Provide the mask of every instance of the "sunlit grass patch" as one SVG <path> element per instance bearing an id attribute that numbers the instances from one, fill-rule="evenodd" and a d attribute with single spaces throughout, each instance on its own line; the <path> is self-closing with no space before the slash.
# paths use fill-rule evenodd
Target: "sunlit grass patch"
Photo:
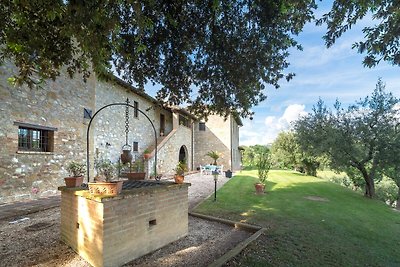
<path id="1" fill-rule="evenodd" d="M 231 180 L 217 192 L 217 203 L 209 199 L 197 208 L 197 212 L 262 226 L 268 229 L 267 233 L 243 253 L 238 261 L 244 266 L 396 266 L 400 266 L 399 248 L 400 240 L 400 213 L 395 212 L 380 201 L 368 199 L 359 194 L 323 179 L 289 171 L 271 171 L 266 185 L 266 195 L 255 195 L 254 184 L 257 180 L 257 170 L 244 171 Z"/>

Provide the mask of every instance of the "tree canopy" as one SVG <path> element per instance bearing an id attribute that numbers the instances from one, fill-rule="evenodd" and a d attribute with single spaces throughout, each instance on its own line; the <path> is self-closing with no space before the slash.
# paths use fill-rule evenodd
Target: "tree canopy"
<path id="1" fill-rule="evenodd" d="M 397 200 L 397 209 L 400 209 L 400 156 L 399 158 L 400 152 L 400 128 L 399 121 L 398 119 L 396 126 L 388 129 L 388 131 L 392 131 L 387 142 L 388 148 L 382 156 L 380 167 L 380 171 L 385 175 L 394 181 L 398 188 L 397 197 L 396 202 Z"/>
<path id="2" fill-rule="evenodd" d="M 250 108 L 266 98 L 266 86 L 278 87 L 283 79 L 290 80 L 295 74 L 284 72 L 289 64 L 287 58 L 291 47 L 301 48 L 294 38 L 302 29 L 305 23 L 312 20 L 317 0 L 267 0 L 245 1 L 196 0 L 182 1 L 148 0 L 141 1 L 101 0 L 78 1 L 74 0 L 46 0 L 38 1 L 8 0 L 0 2 L 0 64 L 8 60 L 13 61 L 19 70 L 9 81 L 33 87 L 47 79 L 56 79 L 65 67 L 70 76 L 81 72 L 85 80 L 94 71 L 99 78 L 107 78 L 114 70 L 126 81 L 143 90 L 146 83 L 161 84 L 157 97 L 161 102 L 176 105 L 187 103 L 189 109 L 200 116 L 210 113 L 226 115 L 232 112 L 244 117 L 253 115 Z M 383 60 L 400 66 L 399 1 L 365 0 L 346 1 L 335 0 L 330 11 L 317 20 L 317 24 L 327 24 L 327 31 L 324 38 L 328 47 L 332 46 L 341 35 L 366 16 L 371 15 L 376 25 L 364 28 L 365 39 L 353 45 L 361 53 L 366 53 L 363 64 L 371 68 Z"/>
<path id="3" fill-rule="evenodd" d="M 399 146 L 393 146 L 394 140 L 399 140 L 395 130 L 400 122 L 399 111 L 396 106 L 400 102 L 391 94 L 384 91 L 384 84 L 379 80 L 371 96 L 361 100 L 352 105 L 347 108 L 343 108 L 338 100 L 336 103 L 334 111 L 329 110 L 320 99 L 317 105 L 313 108 L 313 112 L 307 116 L 302 118 L 295 123 L 295 131 L 301 141 L 300 144 L 304 150 L 315 155 L 324 155 L 328 157 L 332 168 L 338 171 L 345 171 L 353 181 L 365 187 L 365 195 L 368 197 L 373 197 L 375 193 L 374 184 L 374 180 L 380 178 L 381 170 L 390 166 L 391 162 L 389 158 L 394 156 L 397 153 L 392 150 Z M 365 183 L 360 184 L 360 179 Z"/>
<path id="4" fill-rule="evenodd" d="M 264 145 L 260 145 L 256 144 L 257 145 L 250 146 L 246 146 L 242 147 L 243 149 L 242 156 L 242 161 L 244 165 L 253 167 L 257 165 L 258 160 L 262 155 L 267 154 L 271 151 L 269 149 L 268 147 Z"/>
<path id="5" fill-rule="evenodd" d="M 232 111 L 244 117 L 251 114 L 250 108 L 266 98 L 265 85 L 278 86 L 282 78 L 290 80 L 294 74 L 283 72 L 290 65 L 287 61 L 289 47 L 299 47 L 293 37 L 299 33 L 306 22 L 313 18 L 314 0 L 291 0 L 225 1 L 211 0 L 167 1 L 157 0 L 132 1 L 110 0 L 70 1 L 54 0 L 32 1 L 0 1 L 0 63 L 12 59 L 20 71 L 10 80 L 18 84 L 25 83 L 32 87 L 44 79 L 55 79 L 60 75 L 62 67 L 66 67 L 69 74 L 82 73 L 87 78 L 93 70 L 99 77 L 106 77 L 114 68 L 123 79 L 142 89 L 147 82 L 156 83 L 163 85 L 156 97 L 170 104 L 179 104 L 186 102 L 191 110 L 201 115 L 207 112 L 215 112 L 225 116 Z M 192 92 L 193 85 L 197 88 L 198 92 Z"/>
<path id="6" fill-rule="evenodd" d="M 355 0 L 349 1 L 335 0 L 330 11 L 317 20 L 318 25 L 327 23 L 327 31 L 324 37 L 327 47 L 332 46 L 336 41 L 344 33 L 363 18 L 371 15 L 374 22 L 374 26 L 364 27 L 363 32 L 365 35 L 365 40 L 357 42 L 352 47 L 358 49 L 358 53 L 367 53 L 363 61 L 364 66 L 371 67 L 376 66 L 379 62 L 383 60 L 395 65 L 400 65 L 400 34 L 399 30 L 400 26 L 400 1 L 374 0 Z"/>

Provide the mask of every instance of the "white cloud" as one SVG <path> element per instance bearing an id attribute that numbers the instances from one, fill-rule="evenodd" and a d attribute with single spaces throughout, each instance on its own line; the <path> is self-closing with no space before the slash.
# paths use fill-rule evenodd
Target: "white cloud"
<path id="1" fill-rule="evenodd" d="M 289 105 L 284 112 L 283 116 L 280 119 L 281 122 L 289 124 L 299 119 L 299 117 L 304 116 L 308 113 L 305 110 L 305 105 L 295 104 L 292 105 Z"/>
<path id="2" fill-rule="evenodd" d="M 254 122 L 249 120 L 244 121 L 244 125 L 240 130 L 240 144 L 243 145 L 268 144 L 272 143 L 280 132 L 287 130 L 290 128 L 292 122 L 307 114 L 305 110 L 305 105 L 296 104 L 292 104 L 287 106 L 281 116 L 268 116 L 261 120 L 257 120 L 256 117 Z"/>
<path id="3" fill-rule="evenodd" d="M 276 117 L 274 116 L 267 116 L 265 119 L 265 124 L 268 125 L 273 124 L 276 119 Z"/>

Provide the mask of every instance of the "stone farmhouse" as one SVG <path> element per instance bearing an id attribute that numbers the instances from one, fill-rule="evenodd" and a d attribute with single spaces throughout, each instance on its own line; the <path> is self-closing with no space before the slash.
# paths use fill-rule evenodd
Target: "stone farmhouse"
<path id="1" fill-rule="evenodd" d="M 213 161 L 205 154 L 213 149 L 221 154 L 218 164 L 223 166 L 224 170 L 236 170 L 240 169 L 239 128 L 242 124 L 241 119 L 230 115 L 225 121 L 221 116 L 211 115 L 207 121 L 199 120 L 183 108 L 160 106 L 155 99 L 114 76 L 107 81 L 98 80 L 93 73 L 85 83 L 80 76 L 70 79 L 67 75 L 59 77 L 56 81 L 50 81 L 41 88 L 30 89 L 25 86 L 15 87 L 6 82 L 11 75 L 14 66 L 4 64 L 0 68 L 0 203 L 46 196 L 57 194 L 57 187 L 65 184 L 63 178 L 67 176 L 66 166 L 72 161 L 86 162 L 87 130 L 90 119 L 97 110 L 110 103 L 124 103 L 128 97 L 131 105 L 146 114 L 155 127 L 155 133 L 149 121 L 139 112 L 132 108 L 129 109 L 128 144 L 132 147 L 135 158 L 141 158 L 145 150 L 149 150 L 151 157 L 146 163 L 148 177 L 155 163 L 155 134 L 157 138 L 157 173 L 172 175 L 179 160 L 185 160 L 190 171 L 195 171 L 202 165 L 208 164 Z M 122 147 L 126 142 L 126 105 L 107 107 L 97 114 L 92 122 L 89 134 L 89 145 L 90 161 L 99 156 L 109 159 L 113 162 L 118 162 Z M 93 164 L 91 163 L 91 180 L 93 177 Z"/>

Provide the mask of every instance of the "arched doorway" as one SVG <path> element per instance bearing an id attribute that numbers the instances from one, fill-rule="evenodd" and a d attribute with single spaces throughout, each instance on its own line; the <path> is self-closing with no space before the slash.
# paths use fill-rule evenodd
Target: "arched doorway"
<path id="1" fill-rule="evenodd" d="M 183 145 L 183 147 L 182 145 L 179 151 L 179 161 L 181 161 L 187 163 L 188 163 L 187 160 L 187 150 L 186 146 Z"/>

